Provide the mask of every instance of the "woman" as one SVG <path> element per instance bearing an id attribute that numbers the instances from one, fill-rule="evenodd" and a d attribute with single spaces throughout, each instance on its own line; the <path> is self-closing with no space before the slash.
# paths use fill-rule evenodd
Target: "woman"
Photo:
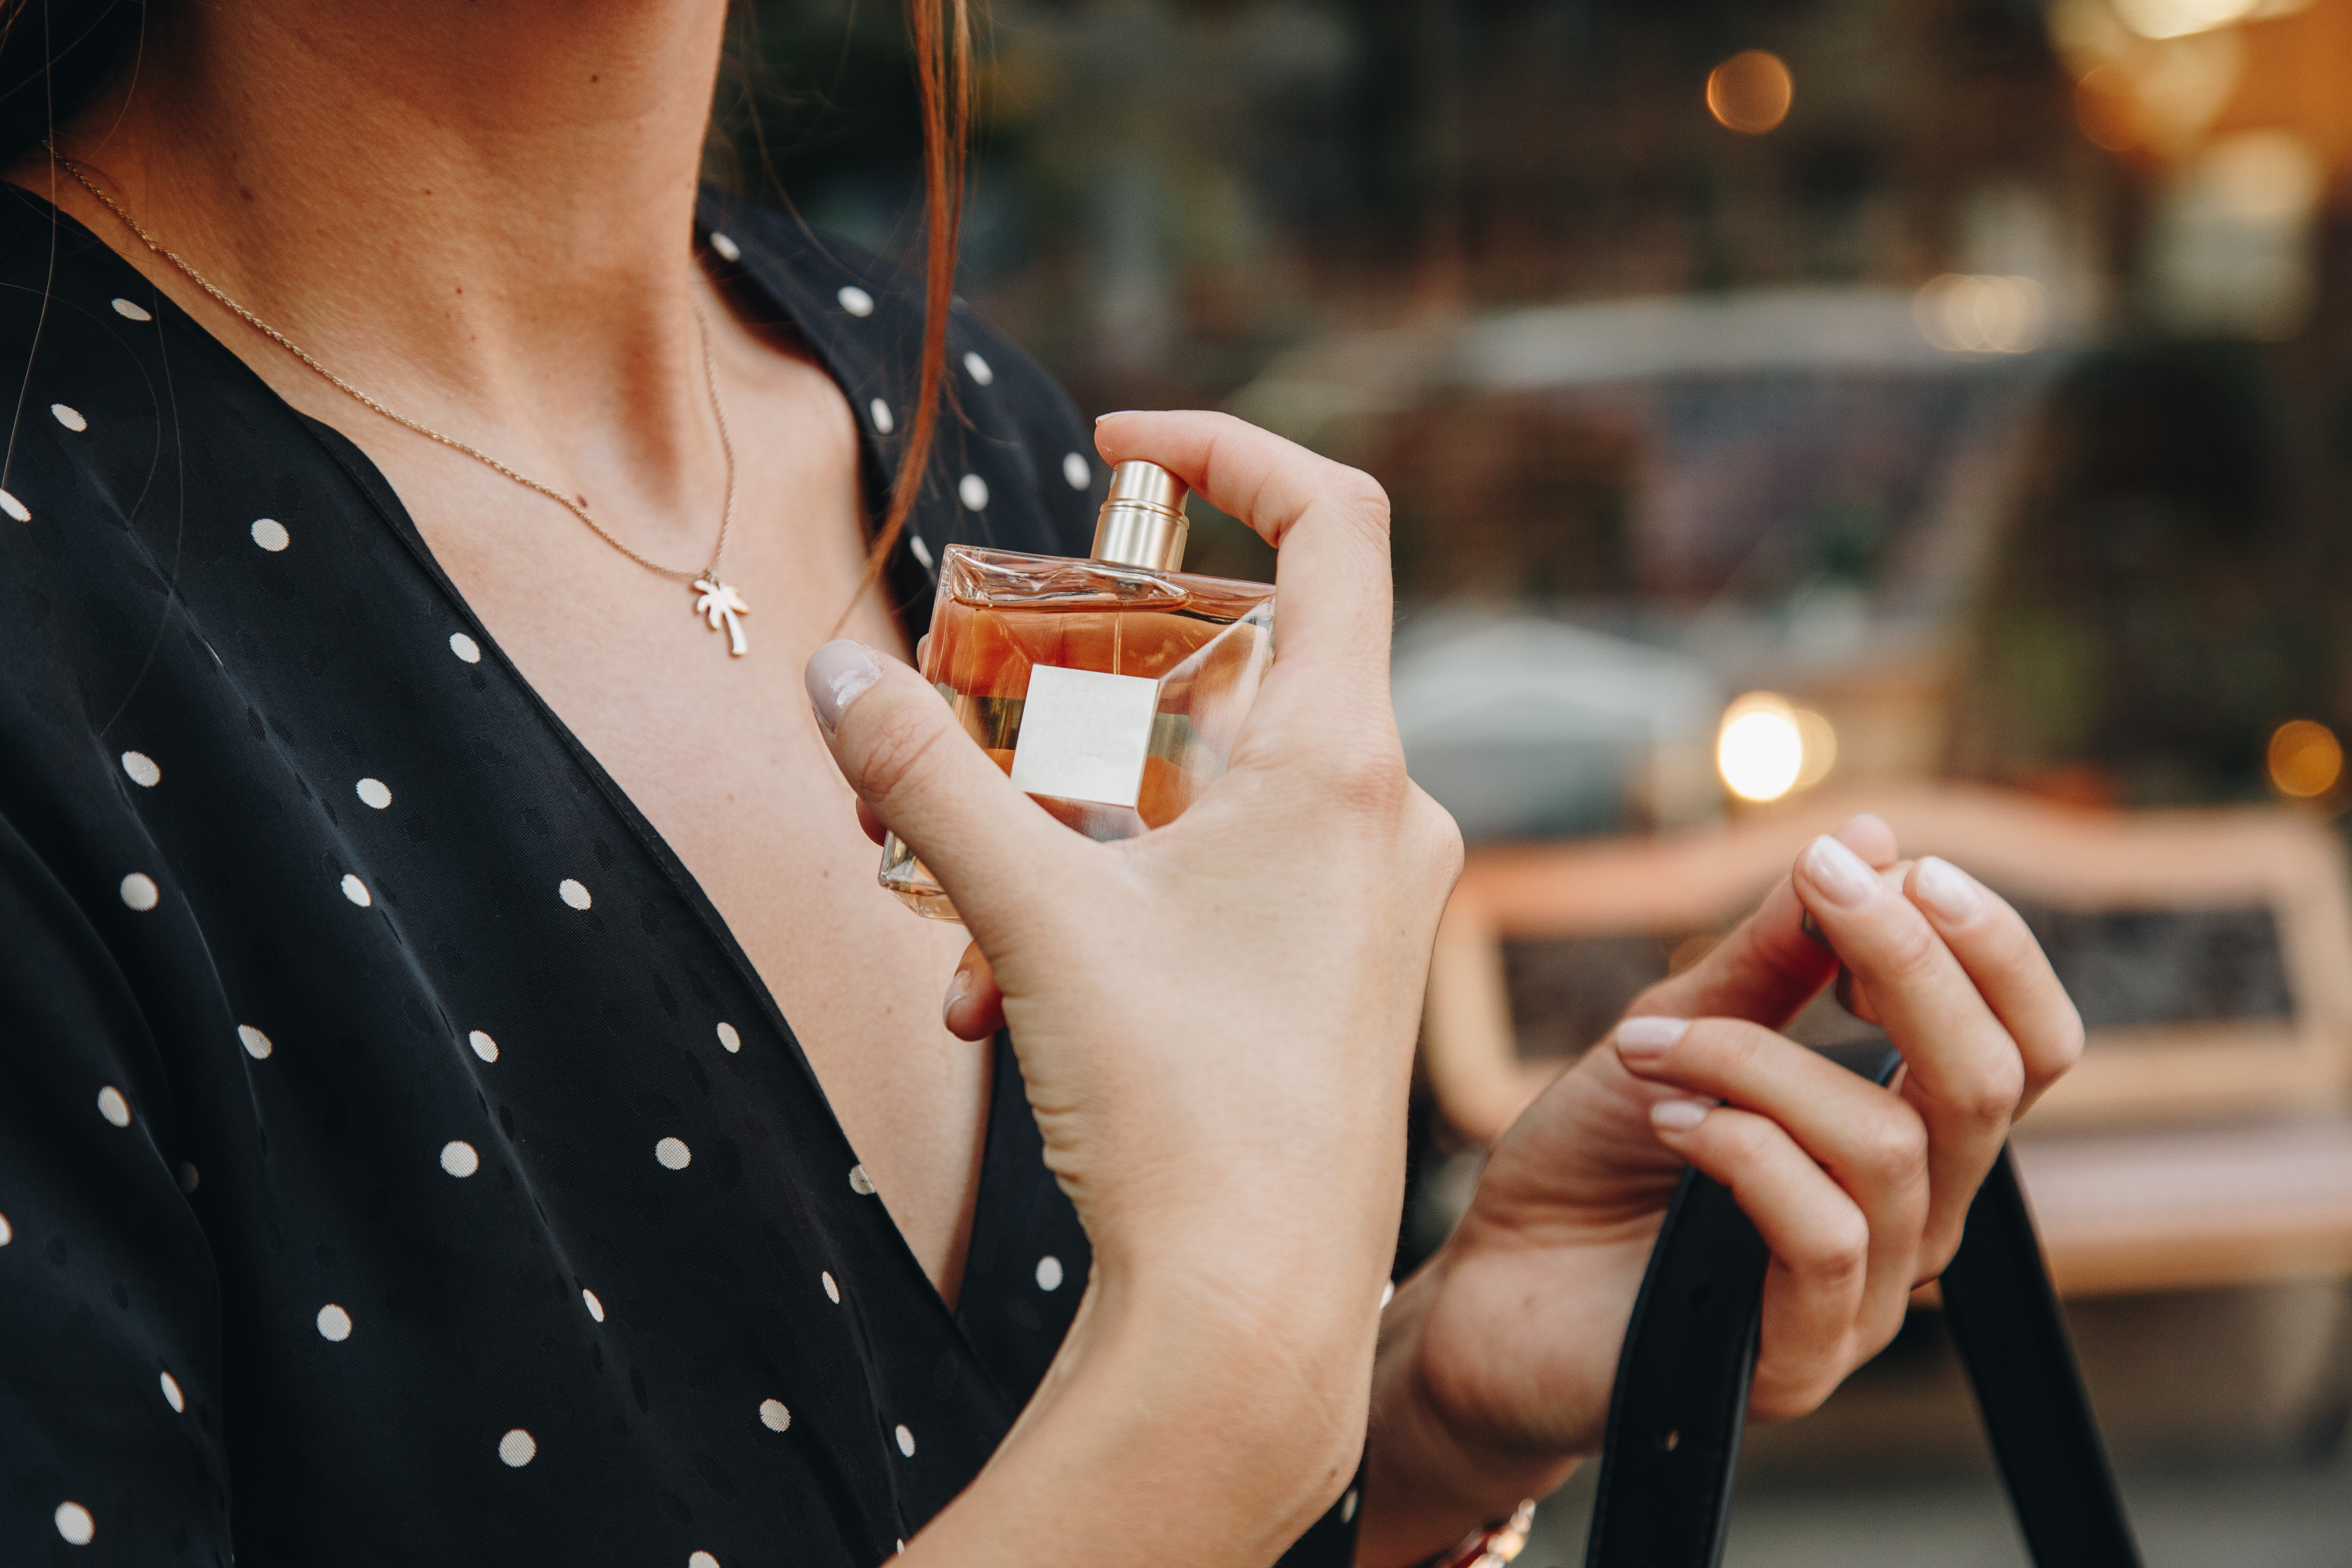
<path id="1" fill-rule="evenodd" d="M 870 1563 L 894 1552 L 946 1562 L 1416 1562 L 1551 1487 L 1596 1446 L 1621 1331 L 1664 1200 L 1685 1160 L 1730 1183 L 1774 1249 L 1754 1408 L 1799 1414 L 1894 1332 L 1911 1286 L 1938 1271 L 2011 1120 L 2074 1053 L 2074 1015 L 2014 914 L 1940 861 L 1903 868 L 1874 818 L 1822 841 L 1713 957 L 1657 990 L 1507 1136 L 1455 1239 L 1381 1308 L 1402 1180 L 1403 1107 L 1427 949 L 1460 853 L 1450 823 L 1405 781 L 1387 707 L 1385 505 L 1370 480 L 1217 415 L 1124 414 L 1087 434 L 1050 384 L 948 300 L 962 24 L 914 5 L 932 130 L 932 265 L 919 281 L 696 186 L 722 0 L 637 0 L 547 13 L 438 0 L 152 6 L 142 40 L 106 31 L 9 101 L 57 100 L 55 157 L 23 136 L 1 246 L 8 361 L 22 369 L 0 523 L 0 1557 L 10 1562 Z M 957 539 L 1080 552 L 1106 463 L 1160 461 L 1280 547 L 1279 656 L 1231 773 L 1177 826 L 1118 847 L 1072 836 L 1013 792 L 905 664 L 938 548 Z M 1772 1033 L 1833 971 L 1809 910 L 1909 1060 L 1899 1093 L 1864 1085 Z M 942 877 L 974 941 L 907 916 L 871 881 L 883 822 Z"/>

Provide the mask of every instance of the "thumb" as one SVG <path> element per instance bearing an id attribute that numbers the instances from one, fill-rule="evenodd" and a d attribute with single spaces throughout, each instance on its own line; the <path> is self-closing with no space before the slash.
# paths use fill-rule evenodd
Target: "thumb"
<path id="1" fill-rule="evenodd" d="M 803 673 L 814 716 L 847 783 L 866 805 L 915 851 L 948 892 L 976 939 L 1021 911 L 1047 906 L 1047 888 L 1067 874 L 1055 869 L 1087 843 L 1029 801 L 972 741 L 938 693 L 910 668 L 852 640 L 836 639 L 816 648 Z"/>
<path id="2" fill-rule="evenodd" d="M 1627 1008 L 1629 1015 L 1654 1014 L 1681 1017 L 1720 1016 L 1742 1018 L 1778 1029 L 1838 972 L 1838 960 L 1822 941 L 1803 931 L 1805 910 L 1790 879 L 1785 877 L 1770 890 L 1759 908 L 1696 964 L 1647 991 Z M 1849 819 L 1834 835 L 1873 866 L 1883 869 L 1895 862 L 1898 848 L 1891 827 L 1874 814 L 1864 813 Z"/>

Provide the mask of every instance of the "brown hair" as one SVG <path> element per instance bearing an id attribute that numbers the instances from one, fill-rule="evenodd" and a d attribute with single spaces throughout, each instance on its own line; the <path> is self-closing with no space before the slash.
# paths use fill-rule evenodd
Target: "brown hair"
<path id="1" fill-rule="evenodd" d="M 925 195 L 924 325 L 918 393 L 888 502 L 873 539 L 861 593 L 878 581 L 924 486 L 946 389 L 946 338 L 953 304 L 956 262 L 971 116 L 971 30 L 969 0 L 906 0 L 922 120 Z"/>

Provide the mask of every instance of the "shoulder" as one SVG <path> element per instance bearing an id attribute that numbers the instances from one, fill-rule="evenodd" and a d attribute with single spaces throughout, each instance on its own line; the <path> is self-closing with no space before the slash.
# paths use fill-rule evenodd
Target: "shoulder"
<path id="1" fill-rule="evenodd" d="M 948 322 L 946 393 L 917 531 L 927 554 L 932 545 L 959 542 L 1066 554 L 1085 554 L 1106 480 L 1090 426 L 1055 379 L 1024 349 L 958 300 Z M 915 271 L 769 208 L 707 193 L 699 217 L 715 255 L 749 274 L 788 311 L 847 394 L 870 444 L 887 467 L 918 392 L 925 321 L 922 279 Z"/>

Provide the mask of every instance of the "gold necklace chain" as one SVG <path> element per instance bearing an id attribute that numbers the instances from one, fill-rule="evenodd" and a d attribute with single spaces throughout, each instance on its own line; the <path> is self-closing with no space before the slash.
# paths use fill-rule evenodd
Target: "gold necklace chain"
<path id="1" fill-rule="evenodd" d="M 735 492 L 736 459 L 718 384 L 708 324 L 698 307 L 695 312 L 707 387 L 725 459 L 725 498 L 718 538 L 709 565 L 699 571 L 664 566 L 632 549 L 597 522 L 584 506 L 551 487 L 521 474 L 484 451 L 395 411 L 340 377 L 284 334 L 219 289 L 184 259 L 150 235 L 126 210 L 88 178 L 78 162 L 64 156 L 46 138 L 42 144 L 55 162 L 110 212 L 153 254 L 170 263 L 217 303 L 289 353 L 330 384 L 378 415 L 415 433 L 473 458 L 509 479 L 562 506 L 612 548 L 647 571 L 697 589 L 695 614 L 706 617 L 711 629 L 729 633 L 731 653 L 740 657 L 748 650 L 739 616 L 750 613 L 739 592 L 719 576 L 730 526 Z"/>

